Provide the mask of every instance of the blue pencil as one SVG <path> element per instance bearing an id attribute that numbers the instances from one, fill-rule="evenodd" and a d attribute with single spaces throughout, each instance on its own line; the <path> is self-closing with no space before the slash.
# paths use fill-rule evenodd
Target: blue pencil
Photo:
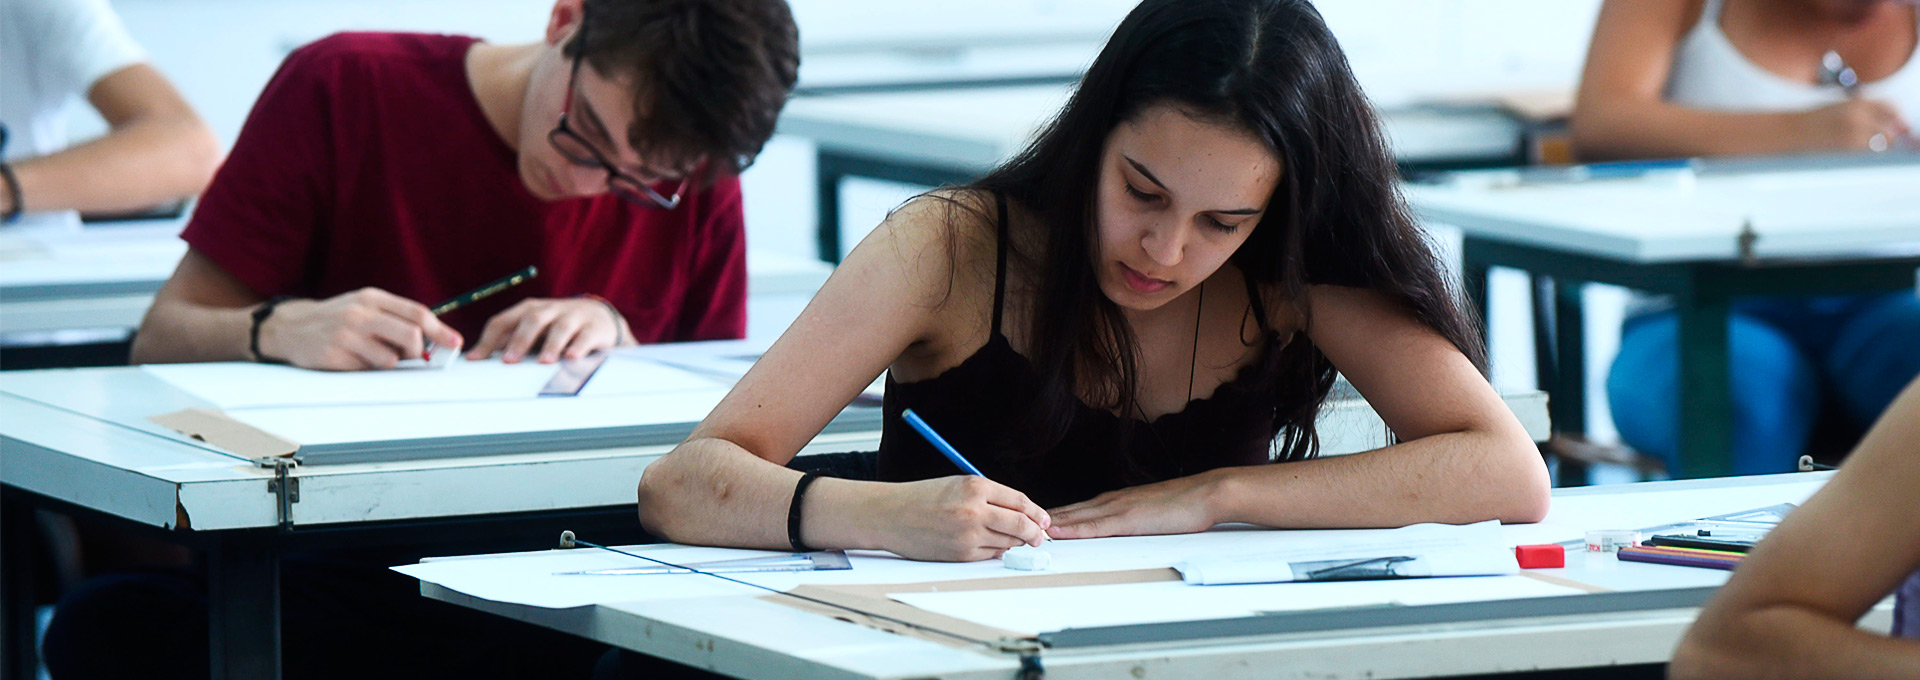
<path id="1" fill-rule="evenodd" d="M 949 443 L 937 433 L 919 416 L 910 409 L 906 409 L 903 413 L 903 419 L 936 449 L 963 471 L 969 474 L 984 477 L 984 475 Z"/>

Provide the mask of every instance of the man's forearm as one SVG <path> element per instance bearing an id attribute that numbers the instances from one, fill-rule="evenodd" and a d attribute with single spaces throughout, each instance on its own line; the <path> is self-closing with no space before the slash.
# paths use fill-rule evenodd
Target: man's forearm
<path id="1" fill-rule="evenodd" d="M 144 318 L 132 347 L 131 364 L 218 361 L 247 361 L 255 359 L 250 348 L 252 325 L 252 313 L 258 304 L 235 308 L 221 308 L 196 305 L 180 301 L 157 301 Z"/>

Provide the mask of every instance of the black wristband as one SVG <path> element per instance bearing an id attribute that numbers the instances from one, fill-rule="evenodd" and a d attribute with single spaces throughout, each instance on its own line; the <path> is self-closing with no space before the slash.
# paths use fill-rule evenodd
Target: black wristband
<path id="1" fill-rule="evenodd" d="M 10 205 L 3 215 L 0 215 L 0 222 L 10 223 L 16 221 L 24 211 L 23 194 L 19 181 L 10 164 L 0 163 L 0 178 L 4 183 Z"/>
<path id="2" fill-rule="evenodd" d="M 291 296 L 282 295 L 272 297 L 264 302 L 251 313 L 251 323 L 249 348 L 254 360 L 260 363 L 286 364 L 284 360 L 266 357 L 260 350 L 260 331 L 265 320 L 272 315 L 275 307 L 285 301 L 291 299 Z"/>
<path id="3" fill-rule="evenodd" d="M 801 530 L 802 514 L 801 510 L 804 494 L 811 483 L 820 476 L 808 471 L 797 482 L 793 493 L 788 516 L 788 535 L 791 548 L 796 552 L 810 552 L 814 550 L 801 539 Z"/>

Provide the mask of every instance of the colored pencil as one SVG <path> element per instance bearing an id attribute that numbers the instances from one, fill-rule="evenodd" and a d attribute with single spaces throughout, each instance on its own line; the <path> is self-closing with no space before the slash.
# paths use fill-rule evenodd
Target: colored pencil
<path id="1" fill-rule="evenodd" d="M 1730 571 L 1735 569 L 1741 560 L 1661 552 L 1629 547 L 1621 549 L 1617 554 L 1617 559 L 1625 561 L 1726 570 Z"/>

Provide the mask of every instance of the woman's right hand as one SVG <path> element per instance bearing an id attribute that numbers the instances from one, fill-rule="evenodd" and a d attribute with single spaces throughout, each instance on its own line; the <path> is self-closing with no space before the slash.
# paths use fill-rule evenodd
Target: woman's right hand
<path id="1" fill-rule="evenodd" d="M 1896 108 L 1889 103 L 1868 99 L 1851 99 L 1800 114 L 1803 131 L 1802 137 L 1809 151 L 1883 151 L 1904 144 L 1913 133 Z"/>
<path id="2" fill-rule="evenodd" d="M 1037 546 L 1046 538 L 1045 530 L 1051 523 L 1048 513 L 1020 492 L 977 475 L 961 475 L 890 485 L 876 518 L 883 528 L 881 546 L 908 559 L 935 561 L 976 561 L 997 557 L 1008 549 L 1023 544 Z"/>

